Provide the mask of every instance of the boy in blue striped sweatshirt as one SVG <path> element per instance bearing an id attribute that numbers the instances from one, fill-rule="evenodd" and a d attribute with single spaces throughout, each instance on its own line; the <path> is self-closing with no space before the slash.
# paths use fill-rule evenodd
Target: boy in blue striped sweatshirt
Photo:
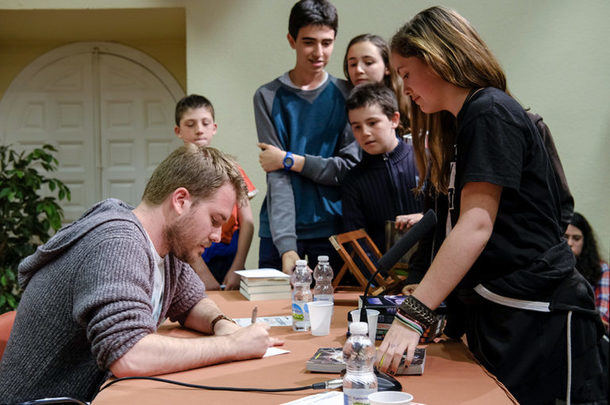
<path id="1" fill-rule="evenodd" d="M 328 255 L 335 270 L 339 269 L 341 261 L 327 238 L 341 231 L 341 198 L 339 185 L 345 173 L 360 160 L 360 151 L 347 121 L 345 102 L 349 89 L 348 83 L 330 75 L 324 70 L 332 53 L 338 25 L 338 19 L 335 7 L 327 1 L 313 0 L 301 0 L 294 5 L 290 13 L 288 41 L 296 53 L 296 63 L 294 68 L 278 78 L 260 87 L 254 95 L 254 108 L 259 144 L 261 165 L 267 173 L 267 194 L 260 213 L 260 235 L 259 267 L 281 268 L 285 273 L 292 274 L 297 259 L 307 257 L 310 267 L 314 267 L 318 255 Z"/>

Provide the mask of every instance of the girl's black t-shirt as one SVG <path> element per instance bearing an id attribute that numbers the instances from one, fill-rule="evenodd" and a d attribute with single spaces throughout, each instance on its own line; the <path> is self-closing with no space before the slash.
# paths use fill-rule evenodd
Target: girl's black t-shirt
<path id="1" fill-rule="evenodd" d="M 476 261 L 462 283 L 463 287 L 471 287 L 481 282 L 493 280 L 529 266 L 537 258 L 561 241 L 559 196 L 551 165 L 540 136 L 523 109 L 513 98 L 497 88 L 486 88 L 476 92 L 466 101 L 457 117 L 458 124 L 454 210 L 452 216 L 454 226 L 459 213 L 461 191 L 468 182 L 489 182 L 503 187 L 496 219 L 491 237 L 480 256 Z"/>

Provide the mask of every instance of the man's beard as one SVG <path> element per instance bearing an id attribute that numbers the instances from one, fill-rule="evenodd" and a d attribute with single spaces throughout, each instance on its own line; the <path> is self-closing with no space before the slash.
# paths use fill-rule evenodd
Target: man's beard
<path id="1" fill-rule="evenodd" d="M 178 219 L 172 224 L 166 226 L 163 231 L 164 236 L 168 244 L 169 252 L 181 261 L 190 263 L 199 256 L 198 253 L 194 253 L 195 246 L 200 246 L 198 242 L 202 232 L 197 232 L 193 224 L 193 214 L 189 212 L 187 215 Z"/>

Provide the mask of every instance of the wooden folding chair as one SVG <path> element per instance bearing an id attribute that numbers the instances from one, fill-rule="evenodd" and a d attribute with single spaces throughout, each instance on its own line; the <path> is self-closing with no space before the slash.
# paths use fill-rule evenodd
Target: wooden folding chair
<path id="1" fill-rule="evenodd" d="M 336 288 L 348 269 L 352 273 L 360 285 L 364 288 L 368 284 L 368 279 L 377 269 L 360 243 L 361 240 L 369 250 L 377 259 L 381 257 L 381 253 L 364 229 L 357 230 L 331 236 L 328 238 L 344 261 L 344 264 L 335 278 L 332 286 Z M 362 269 L 354 262 L 357 256 L 368 272 L 368 275 L 363 274 Z M 384 280 L 381 275 L 377 275 L 376 279 L 377 283 L 382 283 Z"/>
<path id="2" fill-rule="evenodd" d="M 344 261 L 344 263 L 333 282 L 333 287 L 337 288 L 341 280 L 348 270 L 352 273 L 360 285 L 365 288 L 368 283 L 368 278 L 378 270 L 365 250 L 365 248 L 378 260 L 381 256 L 381 252 L 364 229 L 352 231 L 332 236 L 328 238 Z M 371 295 L 377 295 L 389 290 L 404 278 L 391 272 L 389 277 L 385 278 L 380 274 L 377 274 L 373 283 L 379 287 L 372 291 Z M 362 269 L 356 261 L 358 259 L 363 267 Z"/>

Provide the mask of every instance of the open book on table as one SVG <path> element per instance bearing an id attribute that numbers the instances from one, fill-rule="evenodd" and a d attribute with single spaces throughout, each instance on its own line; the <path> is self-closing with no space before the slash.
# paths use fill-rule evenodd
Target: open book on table
<path id="1" fill-rule="evenodd" d="M 313 372 L 334 373 L 340 373 L 345 367 L 342 356 L 342 348 L 319 348 L 313 356 L 306 362 L 306 369 Z M 417 347 L 415 351 L 414 358 L 411 364 L 406 368 L 404 362 L 405 357 L 403 357 L 396 374 L 399 375 L 419 375 L 423 374 L 424 370 L 426 351 L 425 347 Z"/>

